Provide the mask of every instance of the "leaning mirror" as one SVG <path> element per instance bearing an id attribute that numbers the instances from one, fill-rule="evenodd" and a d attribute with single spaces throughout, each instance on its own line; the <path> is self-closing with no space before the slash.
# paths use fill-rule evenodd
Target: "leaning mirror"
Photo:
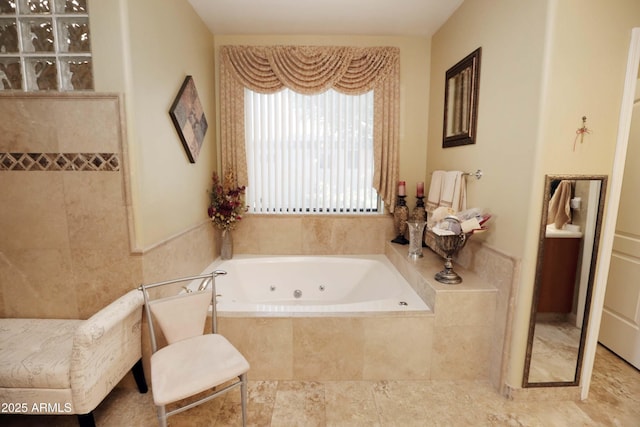
<path id="1" fill-rule="evenodd" d="M 478 48 L 447 71 L 445 79 L 445 96 L 443 142 L 444 148 L 475 143 L 480 70 L 481 48 Z"/>
<path id="2" fill-rule="evenodd" d="M 588 321 L 607 180 L 605 175 L 546 175 L 535 280 L 523 381 L 523 387 L 541 387 L 578 385 Z"/>

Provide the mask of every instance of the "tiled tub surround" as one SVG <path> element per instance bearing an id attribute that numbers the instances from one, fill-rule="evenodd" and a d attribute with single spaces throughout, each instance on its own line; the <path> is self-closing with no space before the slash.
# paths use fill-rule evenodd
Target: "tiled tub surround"
<path id="1" fill-rule="evenodd" d="M 430 312 L 390 313 L 324 313 L 311 316 L 264 316 L 259 313 L 239 316 L 221 313 L 219 317 L 219 330 L 242 351 L 251 364 L 250 380 L 293 380 L 316 381 L 340 380 L 489 380 L 492 339 L 494 333 L 497 290 L 473 273 L 460 270 L 464 278 L 463 284 L 452 287 L 436 283 L 432 276 L 442 268 L 442 259 L 429 251 L 418 261 L 409 260 L 406 255 L 407 247 L 387 243 L 387 256 L 420 295 L 434 310 Z"/>
<path id="2" fill-rule="evenodd" d="M 250 378 L 255 379 L 336 380 L 427 379 L 431 376 L 429 370 L 433 314 L 383 255 L 349 257 L 255 257 L 245 256 L 230 262 L 214 263 L 209 269 L 221 268 L 237 278 L 224 276 L 218 278 L 216 293 L 221 294 L 219 308 L 219 330 L 243 352 L 251 364 Z M 276 292 L 289 283 L 303 290 L 302 300 L 308 295 L 312 305 L 306 307 L 298 305 L 249 304 L 261 295 L 260 290 L 278 281 Z M 325 291 L 312 296 L 316 282 L 325 284 Z M 407 307 L 398 305 L 396 295 L 409 302 Z M 327 297 L 326 305 L 317 299 Z M 366 287 L 371 287 L 371 295 L 366 293 Z M 395 304 L 384 304 L 393 298 Z M 231 311 L 236 305 L 241 311 Z M 254 311 L 246 312 L 252 306 L 256 307 Z M 375 311 L 368 311 L 374 307 L 380 307 Z M 242 289 L 230 289 L 231 285 Z"/>
<path id="3" fill-rule="evenodd" d="M 433 276 L 443 268 L 444 260 L 429 249 L 424 251 L 424 257 L 414 261 L 407 257 L 407 247 L 391 244 L 386 245 L 386 255 L 433 310 L 435 314 L 434 339 L 434 365 L 441 369 L 433 378 L 448 379 L 447 372 L 456 371 L 465 378 L 482 378 L 490 380 L 494 387 L 504 393 L 506 364 L 508 356 L 509 317 L 513 309 L 512 290 L 515 285 L 514 280 L 519 263 L 514 259 L 483 244 L 469 242 L 454 261 L 454 269 L 464 280 L 459 285 L 445 285 L 436 281 Z"/>

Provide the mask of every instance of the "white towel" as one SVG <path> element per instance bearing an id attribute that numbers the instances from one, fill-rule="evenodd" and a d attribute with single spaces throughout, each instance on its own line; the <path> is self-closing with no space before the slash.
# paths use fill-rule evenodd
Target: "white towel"
<path id="1" fill-rule="evenodd" d="M 570 181 L 562 180 L 555 191 L 549 202 L 547 224 L 555 224 L 556 229 L 561 229 L 565 224 L 571 222 L 572 216 L 570 206 L 570 200 L 572 196 L 572 185 Z"/>
<path id="2" fill-rule="evenodd" d="M 440 206 L 441 194 L 443 182 L 446 172 L 441 170 L 437 170 L 432 173 L 432 176 L 428 195 L 427 200 L 426 208 L 427 212 L 433 212 L 436 208 Z"/>
<path id="3" fill-rule="evenodd" d="M 466 181 L 462 171 L 447 171 L 443 180 L 439 206 L 449 207 L 456 212 L 466 209 Z"/>

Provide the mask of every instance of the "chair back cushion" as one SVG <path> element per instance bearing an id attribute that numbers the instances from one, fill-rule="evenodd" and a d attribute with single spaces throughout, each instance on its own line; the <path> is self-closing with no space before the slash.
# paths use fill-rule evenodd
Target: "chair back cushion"
<path id="1" fill-rule="evenodd" d="M 206 291 L 185 293 L 170 297 L 156 300 L 149 303 L 150 310 L 156 320 L 169 344 L 199 335 L 203 334 L 209 306 L 212 300 L 212 290 L 204 290 Z"/>

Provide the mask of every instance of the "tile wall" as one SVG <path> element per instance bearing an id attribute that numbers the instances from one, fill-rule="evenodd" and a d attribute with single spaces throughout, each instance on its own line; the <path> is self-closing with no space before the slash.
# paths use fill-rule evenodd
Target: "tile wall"
<path id="1" fill-rule="evenodd" d="M 0 315 L 8 317 L 88 317 L 110 301 L 123 294 L 142 273 L 139 259 L 130 253 L 126 200 L 124 196 L 123 149 L 119 100 L 116 96 L 9 95 L 0 97 L 0 136 L 0 201 L 0 225 L 2 232 L 0 243 Z"/>
<path id="2" fill-rule="evenodd" d="M 206 222 L 143 251 L 133 251 L 131 242 L 130 207 L 126 169 L 126 141 L 123 136 L 120 98 L 114 95 L 86 94 L 13 94 L 0 96 L 0 233 L 0 317 L 86 318 L 142 282 L 200 271 L 213 259 L 215 239 L 210 225 Z"/>

